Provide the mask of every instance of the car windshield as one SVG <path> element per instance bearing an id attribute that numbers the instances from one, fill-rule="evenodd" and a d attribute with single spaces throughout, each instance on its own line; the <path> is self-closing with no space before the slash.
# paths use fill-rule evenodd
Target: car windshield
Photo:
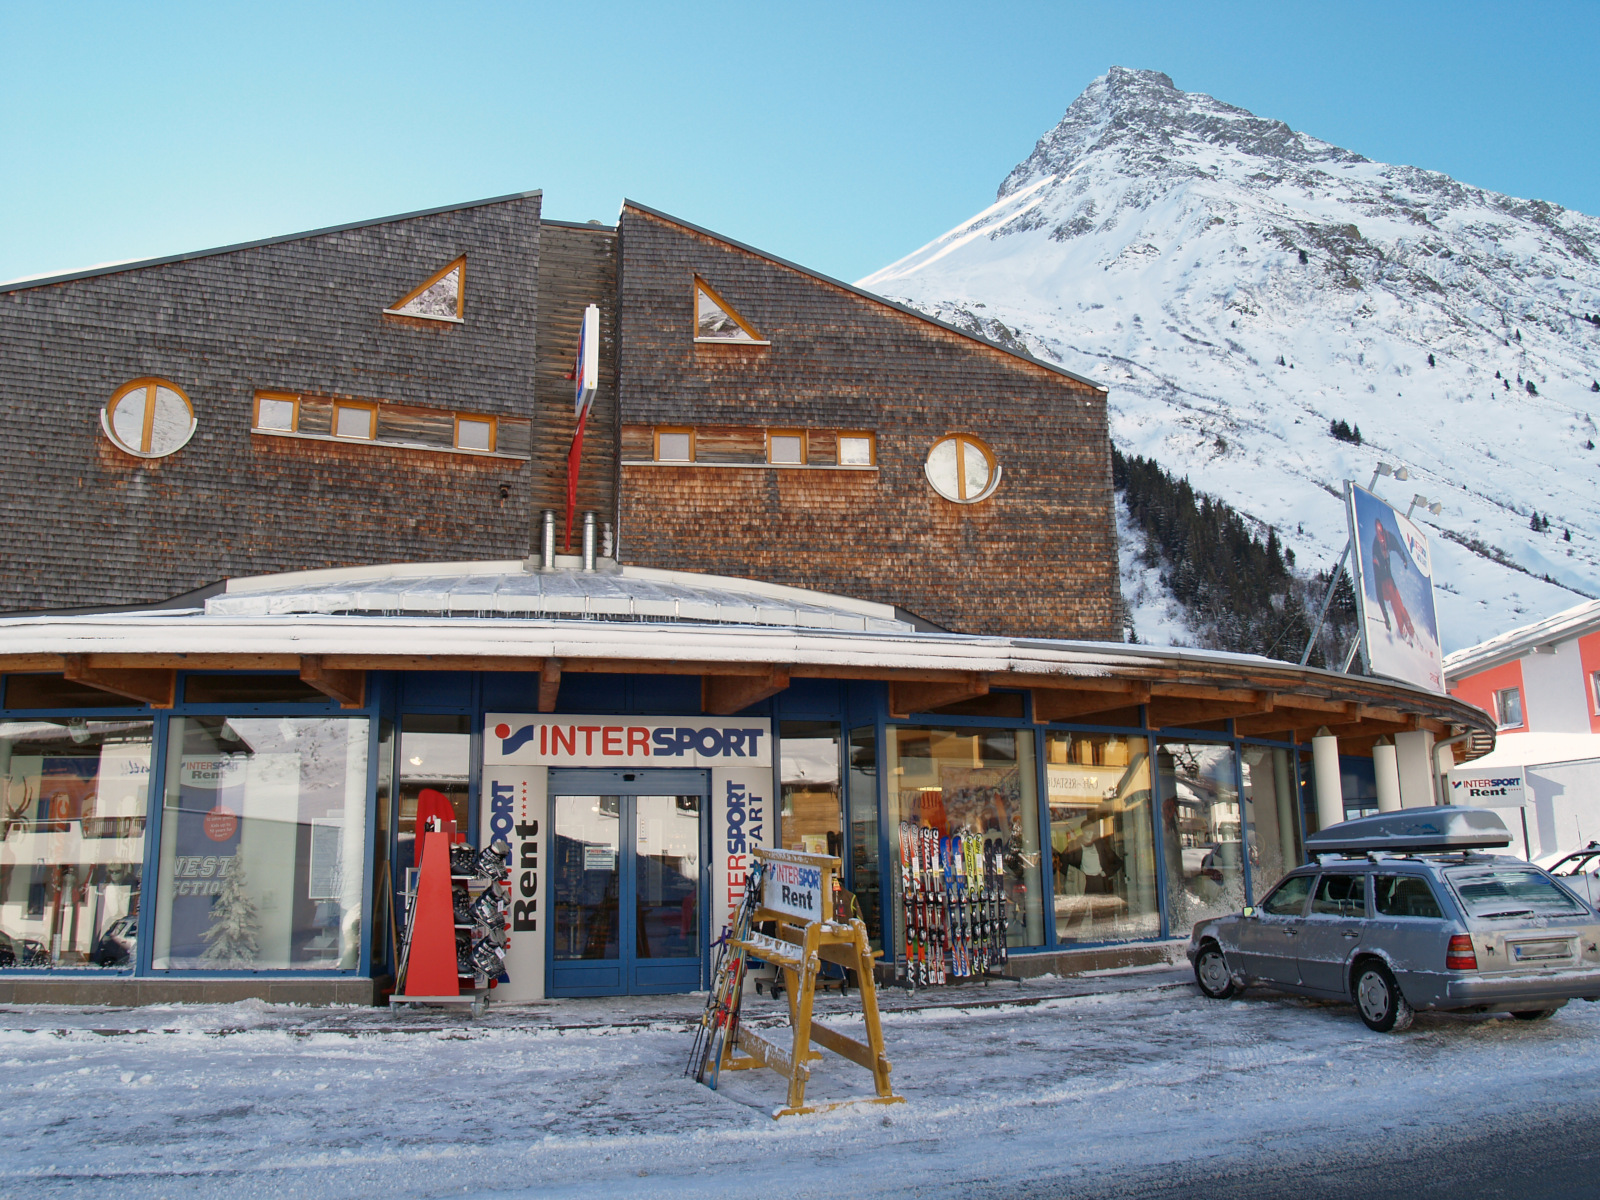
<path id="1" fill-rule="evenodd" d="M 1575 875 L 1587 872 L 1594 869 L 1596 856 L 1594 852 L 1580 852 L 1564 859 L 1557 863 L 1551 870 L 1551 874 L 1560 877 Z"/>
<path id="2" fill-rule="evenodd" d="M 1565 891 L 1542 873 L 1514 868 L 1491 868 L 1473 867 L 1449 869 L 1446 873 L 1469 916 L 1481 919 L 1495 919 L 1536 916 L 1559 916 L 1583 913 L 1584 909 Z"/>

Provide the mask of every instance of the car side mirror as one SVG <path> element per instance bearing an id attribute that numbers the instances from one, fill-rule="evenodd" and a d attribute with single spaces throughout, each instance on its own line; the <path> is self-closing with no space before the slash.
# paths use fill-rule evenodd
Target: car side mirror
<path id="1" fill-rule="evenodd" d="M 1251 918 L 1258 916 L 1258 910 L 1253 906 L 1245 906 L 1242 911 L 1242 917 Z"/>

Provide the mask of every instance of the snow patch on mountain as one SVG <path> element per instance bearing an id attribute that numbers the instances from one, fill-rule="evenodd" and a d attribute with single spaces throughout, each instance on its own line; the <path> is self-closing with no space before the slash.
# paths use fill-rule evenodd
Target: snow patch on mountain
<path id="1" fill-rule="evenodd" d="M 1119 549 L 1121 595 L 1124 606 L 1124 636 L 1143 644 L 1173 646 L 1197 646 L 1199 641 L 1183 605 L 1172 592 L 1166 581 L 1170 566 L 1158 554 L 1151 554 L 1148 538 L 1130 515 L 1124 499 L 1118 495 L 1115 515 Z"/>
<path id="2" fill-rule="evenodd" d="M 1183 92 L 1159 73 L 1115 68 L 1093 83 L 1001 185 L 996 204 L 860 284 L 1108 384 L 1112 440 L 1126 453 L 1151 457 L 1279 533 L 1304 567 L 1331 566 L 1346 541 L 1342 481 L 1367 484 L 1378 461 L 1407 466 L 1412 478 L 1377 489 L 1404 509 L 1415 493 L 1443 503 L 1441 516 L 1421 515 L 1433 534 L 1441 628 L 1447 652 L 1600 594 L 1600 335 L 1600 220 L 1544 202 L 1498 195 L 1419 168 L 1381 164 L 1201 94 Z M 1360 427 L 1362 446 L 1330 438 L 1332 420 Z M 1529 528 L 1535 511 L 1550 519 L 1547 531 Z"/>

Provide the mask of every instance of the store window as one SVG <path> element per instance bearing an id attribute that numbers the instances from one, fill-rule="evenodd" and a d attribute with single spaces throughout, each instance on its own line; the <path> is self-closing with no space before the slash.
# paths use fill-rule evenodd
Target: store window
<path id="1" fill-rule="evenodd" d="M 1102 941 L 1159 935 L 1160 926 L 1148 742 L 1142 737 L 1051 732 L 1046 737 L 1051 866 L 1056 936 L 1059 942 Z"/>
<path id="2" fill-rule="evenodd" d="M 0 968 L 132 969 L 135 952 L 152 753 L 152 722 L 90 716 L 79 719 L 0 722 Z"/>
<path id="3" fill-rule="evenodd" d="M 1286 749 L 1245 745 L 1242 749 L 1243 808 L 1253 897 L 1263 896 L 1284 875 L 1302 860 L 1298 798 L 1292 774 L 1292 752 Z"/>
<path id="4" fill-rule="evenodd" d="M 883 932 L 880 863 L 880 812 L 878 796 L 879 759 L 876 729 L 872 726 L 862 726 L 850 731 L 848 790 L 851 874 L 852 886 L 874 948 L 883 949 Z"/>
<path id="5" fill-rule="evenodd" d="M 858 434 L 853 433 L 838 435 L 838 464 L 842 466 L 875 466 L 875 437 L 870 434 Z"/>
<path id="6" fill-rule="evenodd" d="M 402 717 L 398 798 L 399 870 L 415 865 L 413 850 L 419 800 L 424 790 L 431 790 L 444 796 L 453 811 L 459 832 L 468 832 L 471 759 L 471 718 L 464 715 L 412 714 Z"/>
<path id="7" fill-rule="evenodd" d="M 473 417 L 457 416 L 455 423 L 455 444 L 458 449 L 483 452 L 491 452 L 495 450 L 496 432 L 496 423 L 493 417 Z"/>
<path id="8" fill-rule="evenodd" d="M 332 432 L 335 437 L 364 440 L 373 440 L 376 434 L 376 406 L 341 402 L 334 405 Z"/>
<path id="9" fill-rule="evenodd" d="M 1032 732 L 1027 730 L 888 727 L 888 755 L 892 768 L 890 791 L 891 845 L 897 844 L 899 823 L 935 829 L 942 838 L 955 834 L 980 837 L 986 848 L 996 842 L 1004 870 L 1008 946 L 1018 947 L 1043 945 L 1044 931 L 1040 869 L 1041 846 Z"/>
<path id="10" fill-rule="evenodd" d="M 1162 802 L 1162 831 L 1169 927 L 1176 934 L 1187 930 L 1197 921 L 1237 911 L 1246 903 L 1241 848 L 1241 815 L 1236 781 L 1235 754 L 1231 744 L 1162 742 L 1158 754 Z"/>
<path id="11" fill-rule="evenodd" d="M 780 723 L 780 827 L 782 848 L 843 857 L 843 814 L 841 804 L 839 726 L 831 722 L 785 721 Z"/>
<path id="12" fill-rule="evenodd" d="M 696 276 L 694 282 L 696 330 L 694 341 L 730 344 L 763 345 L 769 344 L 737 311 L 703 280 Z"/>
<path id="13" fill-rule="evenodd" d="M 769 431 L 767 440 L 768 462 L 773 465 L 803 465 L 807 460 L 805 434 L 801 431 L 792 430 L 782 431 Z"/>
<path id="14" fill-rule="evenodd" d="M 930 484 L 940 496 L 957 503 L 975 503 L 989 497 L 998 485 L 1001 474 L 1000 465 L 986 445 L 970 435 L 960 434 L 941 438 L 930 450 L 925 463 L 925 474 Z"/>
<path id="15" fill-rule="evenodd" d="M 368 765 L 368 720 L 357 717 L 246 717 L 196 716 L 170 720 L 151 964 L 157 969 L 226 970 L 351 970 L 358 966 L 363 899 Z"/>
<path id="16" fill-rule="evenodd" d="M 158 458 L 172 454 L 188 443 L 197 428 L 193 408 L 185 393 L 175 384 L 163 379 L 143 378 L 128 382 L 114 392 L 101 413 L 102 428 L 113 443 L 126 452 L 141 458 Z"/>
<path id="17" fill-rule="evenodd" d="M 1524 724 L 1523 708 L 1520 688 L 1514 687 L 1495 691 L 1495 700 L 1497 723 L 1498 728 L 1503 729 L 1519 727 Z"/>
<path id="18" fill-rule="evenodd" d="M 390 308 L 383 310 L 386 314 L 455 323 L 464 321 L 464 295 L 465 257 L 461 256 L 447 265 L 404 296 Z"/>
<path id="19" fill-rule="evenodd" d="M 656 429 L 655 434 L 655 446 L 654 459 L 659 462 L 692 462 L 694 458 L 694 437 L 692 429 Z"/>

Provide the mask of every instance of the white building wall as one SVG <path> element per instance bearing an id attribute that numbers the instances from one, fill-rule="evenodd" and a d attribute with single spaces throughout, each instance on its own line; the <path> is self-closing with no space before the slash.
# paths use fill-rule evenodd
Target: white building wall
<path id="1" fill-rule="evenodd" d="M 1556 643 L 1553 651 L 1526 654 L 1520 659 L 1524 688 L 1524 709 L 1530 732 L 1561 732 L 1590 733 L 1589 714 L 1578 646 L 1576 638 Z"/>

